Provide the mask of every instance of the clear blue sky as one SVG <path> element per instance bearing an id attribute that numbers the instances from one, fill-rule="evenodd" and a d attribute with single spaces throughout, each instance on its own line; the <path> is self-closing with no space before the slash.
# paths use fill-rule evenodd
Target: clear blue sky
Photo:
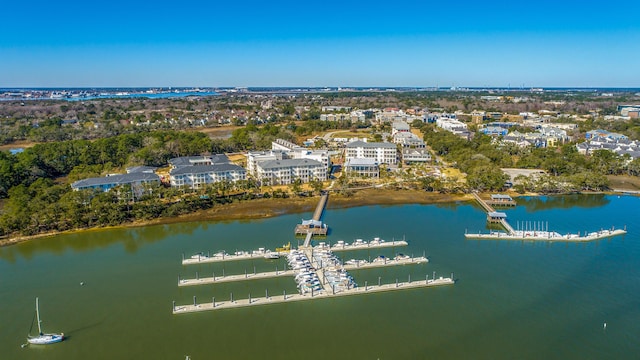
<path id="1" fill-rule="evenodd" d="M 138 4 L 134 1 L 6 1 L 2 7 L 0 42 L 0 87 L 174 86 L 499 86 L 640 87 L 640 1 L 611 1 L 593 3 L 581 1 L 443 1 L 435 3 L 401 0 L 380 2 L 316 1 L 238 1 L 194 0 L 181 2 Z"/>

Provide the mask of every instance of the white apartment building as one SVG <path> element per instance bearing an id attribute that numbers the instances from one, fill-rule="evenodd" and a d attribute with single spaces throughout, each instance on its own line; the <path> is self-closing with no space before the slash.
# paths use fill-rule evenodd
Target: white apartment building
<path id="1" fill-rule="evenodd" d="M 383 164 L 396 165 L 398 161 L 397 150 L 396 144 L 392 143 L 368 142 L 356 141 L 347 144 L 345 151 L 345 160 L 361 158 L 375 159 L 378 164 Z"/>
<path id="2" fill-rule="evenodd" d="M 327 168 L 321 162 L 310 159 L 284 159 L 282 160 L 276 160 L 262 161 L 257 163 L 257 177 L 263 184 L 274 185 L 285 185 L 292 184 L 296 179 L 300 179 L 304 184 L 314 180 L 326 181 L 327 177 Z"/>
<path id="3" fill-rule="evenodd" d="M 272 150 L 268 151 L 251 151 L 247 153 L 247 174 L 256 177 L 257 175 L 257 166 L 258 162 L 264 161 L 281 160 L 289 158 L 288 156 L 288 152 L 283 150 Z"/>
<path id="4" fill-rule="evenodd" d="M 208 184 L 224 181 L 229 181 L 234 182 L 246 179 L 246 170 L 238 165 L 227 163 L 225 164 L 203 165 L 185 166 L 172 169 L 170 173 L 170 180 L 171 186 L 185 186 L 194 189 L 200 188 Z"/>
<path id="5" fill-rule="evenodd" d="M 362 177 L 373 178 L 378 178 L 380 173 L 380 169 L 378 164 L 375 159 L 363 158 L 353 158 L 347 160 L 344 165 L 344 169 L 345 173 L 354 174 Z"/>

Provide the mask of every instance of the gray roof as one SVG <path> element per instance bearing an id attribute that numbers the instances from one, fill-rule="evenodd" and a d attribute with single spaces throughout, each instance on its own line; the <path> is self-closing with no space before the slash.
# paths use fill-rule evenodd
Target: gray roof
<path id="1" fill-rule="evenodd" d="M 160 181 L 160 177 L 158 175 L 151 173 L 130 173 L 128 174 L 121 174 L 104 177 L 93 178 L 89 178 L 77 181 L 71 184 L 72 189 L 77 189 L 113 184 L 114 186 L 128 184 L 139 182 L 145 182 Z"/>
<path id="2" fill-rule="evenodd" d="M 360 147 L 367 148 L 391 148 L 395 149 L 396 145 L 392 143 L 378 142 L 373 142 L 353 141 L 355 142 L 351 142 L 346 145 L 347 148 L 356 148 Z"/>
<path id="3" fill-rule="evenodd" d="M 169 160 L 169 163 L 175 167 L 188 166 L 193 166 L 193 162 L 209 162 L 212 164 L 216 164 L 229 163 L 230 161 L 228 157 L 224 154 L 215 154 L 217 155 L 203 156 L 193 156 L 173 158 Z"/>
<path id="4" fill-rule="evenodd" d="M 505 218 L 507 217 L 506 213 L 502 212 L 489 212 L 488 215 L 492 218 Z"/>
<path id="5" fill-rule="evenodd" d="M 288 167 L 313 166 L 323 166 L 323 164 L 317 160 L 307 159 L 284 159 L 282 160 L 272 160 L 262 161 L 258 163 L 258 166 L 263 169 L 270 169 Z"/>
<path id="6" fill-rule="evenodd" d="M 171 170 L 170 175 L 174 176 L 188 174 L 199 174 L 204 173 L 219 172 L 246 171 L 245 169 L 239 166 L 234 164 L 225 163 L 223 164 L 205 165 L 185 166 L 181 167 Z"/>
<path id="7" fill-rule="evenodd" d="M 126 169 L 127 173 L 131 173 L 150 172 L 155 172 L 156 169 L 157 171 L 157 167 L 145 166 L 133 166 L 135 167 L 130 167 Z"/>
<path id="8" fill-rule="evenodd" d="M 356 166 L 373 166 L 378 165 L 376 159 L 370 158 L 351 158 L 346 161 L 345 166 L 345 167 Z"/>

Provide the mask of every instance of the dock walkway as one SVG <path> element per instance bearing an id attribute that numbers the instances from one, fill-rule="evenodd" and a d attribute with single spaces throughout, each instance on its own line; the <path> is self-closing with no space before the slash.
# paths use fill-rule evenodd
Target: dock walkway
<path id="1" fill-rule="evenodd" d="M 498 232 L 493 232 L 485 234 L 465 234 L 466 238 L 483 240 L 481 239 L 502 240 L 549 241 L 564 242 L 583 242 L 597 240 L 625 234 L 628 232 L 622 229 L 612 229 L 610 230 L 603 230 L 596 232 L 589 233 L 583 236 L 576 234 L 570 234 L 562 235 L 556 232 L 542 231 L 516 231 L 510 234 Z"/>
<path id="2" fill-rule="evenodd" d="M 207 263 L 211 263 L 231 261 L 245 260 L 254 259 L 261 259 L 265 260 L 264 255 L 268 252 L 243 252 L 239 254 L 235 255 L 223 254 L 218 254 L 211 256 L 200 256 L 188 258 L 182 260 L 182 265 L 187 265 Z"/>
<path id="3" fill-rule="evenodd" d="M 339 242 L 329 247 L 329 244 L 322 247 L 318 246 L 314 248 L 330 250 L 334 252 L 354 250 L 362 250 L 374 248 L 382 248 L 393 247 L 406 246 L 409 244 L 405 241 L 402 240 L 398 241 L 381 241 L 377 243 L 366 242 L 349 244 Z"/>
<path id="4" fill-rule="evenodd" d="M 456 282 L 451 278 L 445 278 L 441 277 L 437 279 L 429 279 L 406 282 L 376 285 L 371 285 L 349 289 L 334 294 L 330 291 L 326 291 L 313 294 L 285 294 L 274 296 L 240 299 L 232 301 L 213 302 L 199 304 L 194 300 L 194 304 L 182 305 L 173 307 L 172 314 L 180 314 L 197 312 L 254 306 L 273 304 L 298 301 L 314 300 L 364 294 L 402 290 L 448 285 L 452 285 Z"/>
<path id="5" fill-rule="evenodd" d="M 233 282 L 251 280 L 255 280 L 272 278 L 286 276 L 293 276 L 295 271 L 286 269 L 288 270 L 277 270 L 272 272 L 252 273 L 211 277 L 200 277 L 193 279 L 179 279 L 178 287 L 212 284 Z"/>

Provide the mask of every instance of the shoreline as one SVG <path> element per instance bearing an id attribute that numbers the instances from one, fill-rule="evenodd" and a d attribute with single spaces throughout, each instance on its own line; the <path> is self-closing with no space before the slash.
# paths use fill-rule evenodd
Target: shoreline
<path id="1" fill-rule="evenodd" d="M 77 229 L 60 232 L 43 233 L 34 235 L 12 237 L 0 240 L 0 247 L 9 246 L 28 241 L 68 234 L 83 233 L 112 229 L 131 228 L 157 225 L 206 221 L 231 221 L 270 218 L 282 215 L 307 212 L 313 212 L 317 204 L 319 196 L 309 197 L 295 197 L 283 199 L 256 199 L 215 206 L 213 208 L 179 216 L 127 223 L 115 226 L 100 227 Z M 351 196 L 345 196 L 334 193 L 330 194 L 327 210 L 351 208 L 365 206 L 384 206 L 416 204 L 431 204 L 474 201 L 472 194 L 457 193 L 453 194 L 427 192 L 423 190 L 393 190 L 376 188 L 358 190 Z M 606 192 L 582 193 L 580 194 L 603 194 L 612 195 L 624 193 L 633 196 L 639 195 L 625 190 L 613 190 Z M 529 193 L 522 194 L 507 192 L 514 198 L 527 196 L 532 197 L 542 196 L 545 194 Z"/>
<path id="2" fill-rule="evenodd" d="M 215 206 L 213 208 L 179 216 L 127 223 L 115 226 L 87 228 L 58 232 L 43 233 L 34 235 L 12 237 L 0 240 L 0 247 L 9 246 L 28 241 L 60 235 L 99 231 L 108 229 L 131 228 L 157 225 L 204 221 L 232 221 L 250 219 L 260 219 L 295 213 L 313 212 L 320 196 L 313 196 L 304 198 L 296 197 L 281 199 L 256 199 Z M 473 200 L 471 194 L 448 194 L 432 193 L 419 190 L 399 190 L 365 189 L 356 191 L 353 195 L 348 197 L 334 193 L 330 194 L 327 210 L 379 205 L 428 204 L 444 203 Z"/>

